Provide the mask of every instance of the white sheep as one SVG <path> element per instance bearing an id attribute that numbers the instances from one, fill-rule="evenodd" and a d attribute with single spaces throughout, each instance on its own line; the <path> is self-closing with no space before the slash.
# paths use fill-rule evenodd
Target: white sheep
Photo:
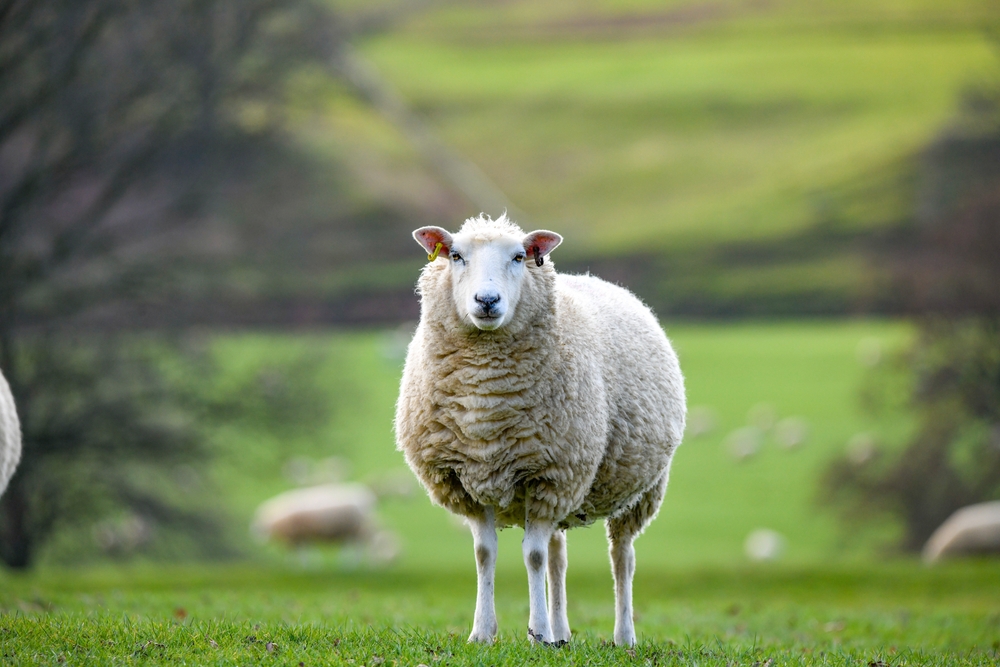
<path id="1" fill-rule="evenodd" d="M 927 563 L 934 563 L 944 558 L 967 555 L 996 554 L 1000 553 L 1000 501 L 990 501 L 966 506 L 957 510 L 943 523 L 937 528 L 925 544 L 922 553 L 923 560 Z"/>
<path id="2" fill-rule="evenodd" d="M 559 275 L 545 258 L 563 239 L 549 230 L 526 234 L 504 216 L 495 221 L 482 216 L 468 220 L 455 236 L 437 226 L 418 229 L 413 234 L 432 259 L 420 275 L 421 319 L 407 353 L 395 423 L 397 445 L 434 502 L 467 519 L 473 535 L 478 575 L 478 595 L 470 641 L 493 641 L 497 631 L 493 592 L 498 526 L 524 526 L 523 555 L 529 577 L 529 636 L 533 641 L 560 644 L 570 639 L 565 592 L 565 530 L 605 518 L 616 594 L 615 644 L 633 646 L 632 585 L 635 563 L 633 541 L 658 512 L 666 488 L 671 459 L 685 429 L 684 383 L 675 354 L 652 312 L 628 291 L 591 276 Z M 546 605 L 545 576 L 550 596 Z"/>
<path id="3" fill-rule="evenodd" d="M 331 483 L 287 491 L 266 501 L 258 507 L 252 525 L 252 532 L 260 538 L 284 542 L 292 546 L 300 546 L 307 543 L 324 542 L 365 547 L 374 561 L 386 561 L 394 557 L 397 550 L 394 537 L 387 531 L 381 530 L 375 517 L 376 494 L 365 485 L 357 483 Z"/>
<path id="4" fill-rule="evenodd" d="M 21 454 L 21 433 L 20 426 L 13 397 L 9 385 L 1 373 L 0 375 L 0 495 L 4 492 L 20 460 Z"/>

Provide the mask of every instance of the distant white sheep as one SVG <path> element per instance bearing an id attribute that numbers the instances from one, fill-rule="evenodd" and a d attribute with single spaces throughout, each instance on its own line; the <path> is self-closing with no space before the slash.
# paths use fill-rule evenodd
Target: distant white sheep
<path id="1" fill-rule="evenodd" d="M 259 538 L 283 542 L 292 546 L 322 542 L 365 547 L 374 560 L 381 561 L 390 560 L 396 553 L 395 540 L 388 531 L 380 529 L 375 516 L 376 494 L 363 484 L 349 484 L 328 484 L 292 490 L 281 494 L 261 504 L 257 511 L 252 525 L 253 531 Z"/>
<path id="2" fill-rule="evenodd" d="M 493 641 L 497 631 L 493 591 L 497 546 L 496 527 L 524 526 L 523 555 L 528 572 L 530 604 L 528 634 L 535 642 L 562 643 L 571 639 L 565 599 L 565 529 L 606 519 L 616 596 L 615 644 L 632 645 L 636 640 L 632 616 L 633 541 L 658 512 L 665 491 L 671 460 L 685 428 L 685 395 L 677 358 L 653 313 L 628 291 L 591 276 L 559 275 L 545 258 L 563 239 L 546 230 L 526 234 L 503 216 L 496 222 L 482 216 L 469 220 L 455 236 L 438 227 L 422 227 L 413 234 L 432 259 L 420 275 L 421 319 L 407 354 L 395 422 L 398 447 L 436 504 L 467 518 L 473 534 L 478 573 L 478 596 L 470 641 Z"/>
<path id="3" fill-rule="evenodd" d="M 20 460 L 22 446 L 20 425 L 13 397 L 9 386 L 5 378 L 0 373 L 0 495 L 4 492 Z"/>
<path id="4" fill-rule="evenodd" d="M 967 506 L 956 511 L 933 533 L 924 546 L 922 555 L 924 562 L 933 563 L 943 558 L 967 555 L 1000 554 L 1000 501 L 992 501 Z"/>

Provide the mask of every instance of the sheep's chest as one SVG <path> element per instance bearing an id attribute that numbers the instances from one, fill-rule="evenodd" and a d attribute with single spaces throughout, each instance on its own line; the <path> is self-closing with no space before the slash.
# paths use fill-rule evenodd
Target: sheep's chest
<path id="1" fill-rule="evenodd" d="M 589 409 L 577 400 L 581 382 L 577 375 L 568 375 L 552 365 L 544 372 L 534 372 L 533 364 L 515 363 L 509 355 L 455 366 L 447 373 L 442 373 L 428 389 L 433 423 L 425 434 L 427 441 L 424 463 L 439 471 L 433 476 L 452 487 L 447 495 L 451 497 L 469 496 L 476 505 L 497 507 L 498 516 L 511 514 L 513 523 L 523 521 L 523 500 L 526 486 L 545 487 L 553 497 L 553 513 L 573 509 L 561 506 L 582 497 L 588 488 L 600 456 L 594 449 L 603 447 L 603 430 L 600 409 Z"/>
<path id="2" fill-rule="evenodd" d="M 441 441 L 436 447 L 436 465 L 453 471 L 455 480 L 478 504 L 499 507 L 508 507 L 522 491 L 525 482 L 542 473 L 552 464 L 552 450 L 567 428 L 545 414 L 536 397 L 537 387 L 497 393 L 481 393 L 486 387 L 480 385 L 475 392 L 465 394 L 445 392 L 436 395 L 437 413 Z"/>

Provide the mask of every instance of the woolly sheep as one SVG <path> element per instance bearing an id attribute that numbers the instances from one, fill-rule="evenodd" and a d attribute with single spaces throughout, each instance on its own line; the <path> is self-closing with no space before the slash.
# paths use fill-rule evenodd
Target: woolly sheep
<path id="1" fill-rule="evenodd" d="M 545 230 L 526 234 L 504 216 L 495 221 L 482 216 L 468 220 L 455 236 L 438 227 L 423 227 L 412 233 L 431 259 L 418 280 L 422 316 L 407 353 L 396 414 L 397 445 L 434 502 L 466 518 L 472 532 L 478 573 L 478 594 L 470 641 L 492 642 L 498 632 L 493 600 L 498 527 L 524 526 L 523 555 L 529 582 L 529 638 L 535 642 L 562 644 L 570 639 L 565 597 L 566 529 L 605 518 L 616 594 L 615 644 L 633 646 L 632 583 L 635 565 L 633 541 L 656 515 L 665 492 L 671 459 L 685 429 L 685 403 L 683 380 L 675 354 L 652 312 L 629 292 L 595 277 L 557 274 L 547 256 L 563 238 Z"/>
<path id="2" fill-rule="evenodd" d="M 1000 554 L 1000 501 L 991 501 L 966 506 L 956 511 L 942 524 L 938 527 L 927 541 L 923 549 L 922 556 L 925 563 L 933 563 L 944 558 L 967 555 Z"/>
<path id="3" fill-rule="evenodd" d="M 0 376 L 0 496 L 4 492 L 20 459 L 21 453 L 21 431 L 13 397 L 9 385 L 1 373 Z"/>
<path id="4" fill-rule="evenodd" d="M 373 559 L 379 561 L 390 560 L 396 553 L 395 539 L 389 531 L 380 530 L 375 515 L 376 495 L 371 489 L 360 483 L 342 484 L 332 483 L 291 490 L 262 503 L 257 510 L 252 525 L 252 530 L 259 538 L 281 541 L 293 546 L 314 542 L 328 542 L 366 547 Z"/>

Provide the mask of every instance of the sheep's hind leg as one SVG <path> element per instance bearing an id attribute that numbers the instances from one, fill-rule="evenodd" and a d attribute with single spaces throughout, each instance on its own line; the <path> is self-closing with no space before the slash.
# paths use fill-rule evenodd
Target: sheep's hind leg
<path id="1" fill-rule="evenodd" d="M 665 472 L 660 481 L 644 494 L 636 504 L 622 514 L 605 521 L 610 547 L 610 557 L 615 586 L 616 610 L 614 637 L 614 643 L 619 646 L 633 646 L 636 642 L 633 617 L 632 593 L 635 562 L 634 540 L 655 516 L 660 506 L 666 489 L 667 476 Z"/>
<path id="2" fill-rule="evenodd" d="M 566 545 L 566 535 L 564 530 L 556 530 L 552 535 L 549 542 L 548 565 L 548 613 L 553 642 L 560 645 L 570 641 L 571 635 L 567 614 L 566 593 L 566 572 L 567 568 Z"/>
<path id="3" fill-rule="evenodd" d="M 537 643 L 552 643 L 552 635 L 547 612 L 545 584 L 548 556 L 548 547 L 555 527 L 552 522 L 526 520 L 524 538 L 522 544 L 523 555 L 528 576 L 529 590 L 529 616 L 528 635 L 531 640 Z"/>
<path id="4" fill-rule="evenodd" d="M 612 535 L 611 520 L 608 520 L 608 528 L 612 569 L 615 585 L 615 597 L 616 609 L 614 635 L 614 643 L 619 646 L 633 646 L 636 641 L 633 619 L 632 598 L 632 585 L 635 568 L 634 535 L 630 534 Z"/>
<path id="5" fill-rule="evenodd" d="M 477 600 L 472 631 L 468 639 L 469 642 L 492 642 L 496 637 L 498 626 L 495 612 L 494 591 L 495 568 L 498 549 L 498 545 L 493 508 L 487 508 L 481 519 L 468 519 L 473 537 L 477 568 Z"/>

